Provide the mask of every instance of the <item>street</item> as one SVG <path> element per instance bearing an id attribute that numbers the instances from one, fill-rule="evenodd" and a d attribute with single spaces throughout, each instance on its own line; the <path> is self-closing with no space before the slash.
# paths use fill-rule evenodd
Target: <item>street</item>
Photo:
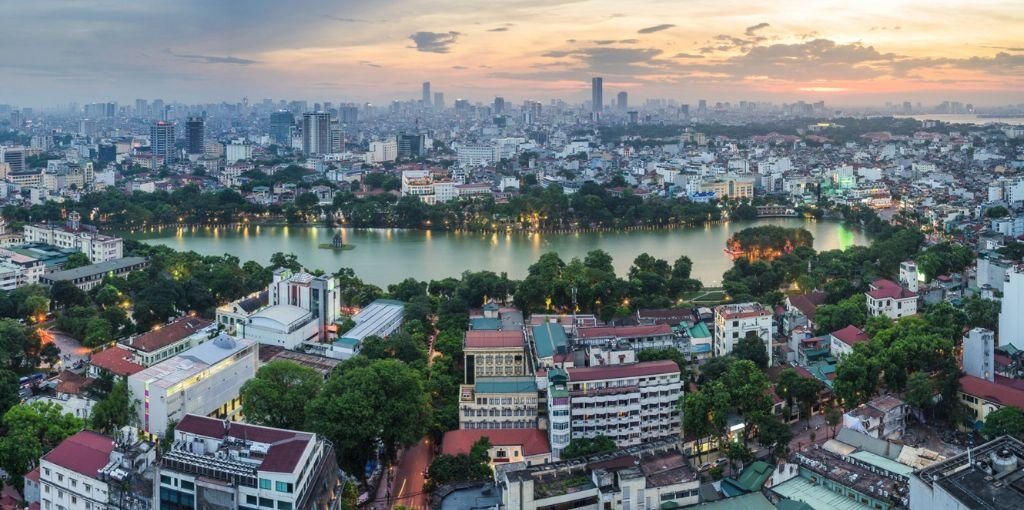
<path id="1" fill-rule="evenodd" d="M 392 481 L 389 490 L 386 480 L 379 485 L 375 499 L 365 507 L 376 510 L 389 509 L 399 505 L 403 505 L 409 508 L 426 510 L 429 506 L 429 497 L 423 490 L 425 479 L 424 472 L 428 469 L 433 457 L 433 450 L 429 438 L 424 438 L 414 446 L 399 452 L 397 466 L 392 466 L 386 476 L 390 476 Z"/>
<path id="2" fill-rule="evenodd" d="M 831 428 L 825 424 L 824 416 L 820 414 L 816 414 L 811 417 L 809 425 L 807 420 L 801 420 L 791 427 L 793 438 L 790 443 L 790 451 L 795 452 L 807 447 L 812 443 L 810 436 L 814 432 L 815 438 L 813 442 L 821 444 L 831 438 Z"/>
<path id="3" fill-rule="evenodd" d="M 71 368 L 77 361 L 84 360 L 90 355 L 90 350 L 82 345 L 79 341 L 59 331 L 50 329 L 41 329 L 40 332 L 44 344 L 49 341 L 54 343 L 61 351 L 61 360 L 65 368 Z"/>

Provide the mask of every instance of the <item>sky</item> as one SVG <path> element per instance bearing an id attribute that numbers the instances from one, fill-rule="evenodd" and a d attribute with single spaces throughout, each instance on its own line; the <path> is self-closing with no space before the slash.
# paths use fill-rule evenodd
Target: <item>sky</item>
<path id="1" fill-rule="evenodd" d="M 0 57 L 0 103 L 28 106 L 160 98 L 191 103 L 272 99 L 380 103 L 420 97 L 420 82 L 428 81 L 452 103 L 458 96 L 481 102 L 500 95 L 511 101 L 561 99 L 578 103 L 589 98 L 590 77 L 603 76 L 606 102 L 626 90 L 634 104 L 646 98 L 670 98 L 691 104 L 702 98 L 712 101 L 825 101 L 836 106 L 911 101 L 931 104 L 946 100 L 985 105 L 1024 103 L 1024 8 L 1022 0 L 859 0 L 798 0 L 748 1 L 726 0 L 506 0 L 133 0 L 0 0 L 4 21 Z"/>

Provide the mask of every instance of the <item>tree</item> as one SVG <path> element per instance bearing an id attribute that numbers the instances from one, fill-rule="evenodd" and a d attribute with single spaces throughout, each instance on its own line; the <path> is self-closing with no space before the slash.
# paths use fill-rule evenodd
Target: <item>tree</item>
<path id="1" fill-rule="evenodd" d="M 85 420 L 63 412 L 60 406 L 54 403 L 42 401 L 36 401 L 30 404 L 22 404 L 14 406 L 3 415 L 3 424 L 8 428 L 6 436 L 0 438 L 0 467 L 6 471 L 10 480 L 21 490 L 23 483 L 23 476 L 36 466 L 40 457 L 57 446 L 66 438 L 82 430 Z"/>
<path id="2" fill-rule="evenodd" d="M 701 389 L 697 391 L 685 393 L 681 403 L 683 436 L 691 435 L 696 437 L 698 462 L 703 452 L 702 444 L 704 439 L 714 433 L 712 408 L 713 404 L 709 395 Z"/>
<path id="3" fill-rule="evenodd" d="M 4 414 L 12 407 L 20 403 L 21 399 L 19 378 L 17 374 L 7 369 L 0 369 L 0 415 Z"/>
<path id="4" fill-rule="evenodd" d="M 793 437 L 790 427 L 780 421 L 777 417 L 770 415 L 765 415 L 757 422 L 758 432 L 758 443 L 769 450 L 773 459 L 785 456 L 788 451 L 789 443 Z"/>
<path id="5" fill-rule="evenodd" d="M 88 347 L 96 347 L 110 342 L 113 338 L 113 329 L 111 325 L 106 319 L 99 317 L 92 317 L 86 322 L 82 339 L 83 344 Z"/>
<path id="6" fill-rule="evenodd" d="M 91 265 L 91 261 L 89 260 L 88 256 L 80 252 L 76 252 L 69 255 L 64 265 L 63 269 L 66 270 L 73 269 L 86 266 Z"/>
<path id="7" fill-rule="evenodd" d="M 817 326 L 817 334 L 827 334 L 850 325 L 863 326 L 867 319 L 867 309 L 865 296 L 858 293 L 834 305 L 822 305 L 817 308 L 814 321 Z"/>
<path id="8" fill-rule="evenodd" d="M 983 299 L 973 295 L 965 297 L 962 303 L 963 310 L 967 318 L 967 326 L 971 328 L 980 327 L 992 330 L 996 330 L 1001 309 L 1001 303 L 998 301 Z"/>
<path id="9" fill-rule="evenodd" d="M 700 367 L 700 372 L 702 383 L 708 383 L 716 380 L 726 373 L 731 365 L 736 360 L 731 356 L 727 355 L 708 359 Z"/>
<path id="10" fill-rule="evenodd" d="M 93 407 L 90 419 L 91 428 L 95 429 L 105 434 L 110 435 L 121 428 L 132 423 L 136 418 L 126 381 L 122 380 L 115 383 L 107 396 Z"/>
<path id="11" fill-rule="evenodd" d="M 363 473 L 365 464 L 373 456 L 379 440 L 384 446 L 386 455 L 393 459 L 397 448 L 414 445 L 431 425 L 431 409 L 420 373 L 399 360 L 387 359 L 362 362 L 340 371 L 336 369 L 317 397 L 309 400 L 306 410 L 307 429 L 322 434 L 333 442 L 338 452 L 340 462 L 349 473 Z"/>
<path id="12" fill-rule="evenodd" d="M 909 405 L 924 410 L 928 410 L 934 405 L 935 387 L 934 383 L 929 373 L 919 371 L 911 374 L 908 379 L 906 391 L 904 393 L 904 398 Z"/>
<path id="13" fill-rule="evenodd" d="M 39 352 L 41 343 L 38 331 L 33 328 L 24 325 L 13 319 L 0 319 L 0 363 L 11 368 L 17 368 L 34 355 Z"/>
<path id="14" fill-rule="evenodd" d="M 255 377 L 245 382 L 241 389 L 242 412 L 248 421 L 270 427 L 301 430 L 306 422 L 306 404 L 316 398 L 323 384 L 323 377 L 315 370 L 287 360 L 275 360 L 261 367 Z"/>
<path id="15" fill-rule="evenodd" d="M 301 270 L 301 264 L 298 263 L 297 256 L 293 253 L 286 254 L 281 252 L 276 252 L 271 256 L 270 263 L 270 269 L 287 268 L 294 272 Z"/>
<path id="16" fill-rule="evenodd" d="M 678 349 L 670 347 L 665 348 L 644 349 L 637 352 L 637 361 L 650 361 L 667 360 L 674 361 L 681 370 L 684 370 L 688 362 L 686 355 Z"/>
<path id="17" fill-rule="evenodd" d="M 759 367 L 763 369 L 767 368 L 768 364 L 768 352 L 764 341 L 760 338 L 756 332 L 749 332 L 735 344 L 732 352 L 733 356 L 739 360 L 748 360 L 753 362 Z"/>
<path id="18" fill-rule="evenodd" d="M 449 455 L 445 454 L 438 456 L 431 464 L 428 470 L 429 488 L 433 489 L 453 482 L 485 480 L 491 478 L 492 474 L 488 452 L 492 446 L 487 436 L 483 436 L 472 445 L 469 454 Z"/>
<path id="19" fill-rule="evenodd" d="M 992 439 L 1004 435 L 1009 435 L 1018 439 L 1024 439 L 1024 410 L 1011 406 L 1004 406 L 989 413 L 986 417 L 983 432 L 988 439 Z"/>
<path id="20" fill-rule="evenodd" d="M 88 295 L 74 284 L 66 280 L 62 280 L 53 284 L 50 290 L 50 296 L 53 304 L 59 308 L 63 308 L 76 305 L 80 306 L 89 304 L 89 300 Z"/>
<path id="21" fill-rule="evenodd" d="M 842 412 L 838 408 L 834 407 L 829 407 L 825 412 L 825 419 L 826 423 L 831 429 L 832 437 L 835 437 L 837 427 L 842 421 Z"/>
<path id="22" fill-rule="evenodd" d="M 614 441 L 610 438 L 600 433 L 599 435 L 593 438 L 581 438 L 572 440 L 566 448 L 561 453 L 561 459 L 566 460 L 581 457 L 585 457 L 596 454 L 615 450 L 617 447 Z"/>

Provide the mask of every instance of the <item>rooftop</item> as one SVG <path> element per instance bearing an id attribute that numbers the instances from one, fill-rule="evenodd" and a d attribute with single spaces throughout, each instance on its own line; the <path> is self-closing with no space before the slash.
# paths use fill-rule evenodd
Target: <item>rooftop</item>
<path id="1" fill-rule="evenodd" d="M 404 313 L 404 303 L 400 301 L 382 299 L 378 299 L 369 304 L 353 317 L 356 326 L 344 333 L 342 337 L 361 341 L 366 337 L 377 333 L 384 325 L 389 323 Z"/>
<path id="2" fill-rule="evenodd" d="M 99 352 L 92 354 L 89 361 L 91 365 L 100 369 L 108 371 L 115 375 L 125 377 L 132 375 L 145 369 L 146 367 L 132 361 L 133 355 L 130 351 L 120 347 L 113 346 Z"/>
<path id="3" fill-rule="evenodd" d="M 568 340 L 563 327 L 559 324 L 548 322 L 543 323 L 532 327 L 535 346 L 538 357 L 543 358 L 553 357 L 555 353 L 565 351 Z"/>
<path id="4" fill-rule="evenodd" d="M 715 307 L 715 313 L 722 316 L 726 319 L 732 319 L 756 317 L 772 315 L 772 311 L 758 303 L 752 302 L 748 303 L 744 303 L 721 305 Z"/>
<path id="5" fill-rule="evenodd" d="M 465 332 L 465 348 L 470 349 L 513 348 L 517 348 L 521 349 L 525 346 L 524 336 L 522 331 L 501 331 L 479 330 L 470 330 Z"/>
<path id="6" fill-rule="evenodd" d="M 294 471 L 309 443 L 316 438 L 311 433 L 232 422 L 189 414 L 184 417 L 176 427 L 176 436 L 178 432 L 212 439 L 221 440 L 231 438 L 249 443 L 260 443 L 268 446 L 258 466 L 258 470 L 267 472 L 290 473 Z"/>
<path id="7" fill-rule="evenodd" d="M 619 338 L 642 337 L 658 335 L 672 335 L 672 328 L 666 324 L 643 326 L 592 327 L 590 328 L 579 328 L 577 331 L 577 337 L 584 339 L 614 337 Z"/>
<path id="8" fill-rule="evenodd" d="M 197 374 L 255 344 L 253 340 L 232 337 L 222 333 L 216 338 L 192 348 L 178 355 L 143 370 L 130 377 L 148 381 L 151 386 L 168 388 Z"/>
<path id="9" fill-rule="evenodd" d="M 993 510 L 1015 510 L 1024 507 L 1024 443 L 1009 436 L 1002 436 L 969 451 L 915 472 L 913 476 L 927 487 L 938 485 L 946 492 L 960 502 L 962 508 Z"/>
<path id="10" fill-rule="evenodd" d="M 637 377 L 668 374 L 679 374 L 679 366 L 672 360 L 660 360 L 658 361 L 642 362 L 630 364 L 612 365 L 593 367 L 571 368 L 567 369 L 570 382 L 578 382 Z"/>
<path id="11" fill-rule="evenodd" d="M 91 478 L 97 478 L 99 470 L 105 467 L 110 461 L 110 455 L 114 448 L 114 442 L 112 438 L 103 435 L 92 431 L 85 430 L 69 437 L 48 453 L 43 456 L 43 460 L 68 469 Z"/>
<path id="12" fill-rule="evenodd" d="M 1024 408 L 1024 391 L 1008 385 L 999 384 L 992 382 L 973 376 L 968 375 L 960 378 L 960 388 L 963 393 L 1003 405 L 1007 405 L 1020 408 Z"/>
<path id="13" fill-rule="evenodd" d="M 468 429 L 448 431 L 444 435 L 442 445 L 442 454 L 455 455 L 469 453 L 472 445 L 482 437 L 487 437 L 492 446 L 521 446 L 523 456 L 529 456 L 550 453 L 550 449 L 546 432 L 539 429 L 496 429 L 492 430 Z"/>
<path id="14" fill-rule="evenodd" d="M 213 323 L 197 317 L 186 316 L 178 319 L 171 323 L 138 336 L 130 340 L 129 345 L 134 348 L 144 352 L 154 352 L 189 337 Z"/>
<path id="15" fill-rule="evenodd" d="M 916 298 L 917 294 L 904 288 L 898 284 L 890 280 L 880 279 L 870 283 L 870 289 L 867 293 L 872 299 L 899 299 Z"/>
<path id="16" fill-rule="evenodd" d="M 861 329 L 852 325 L 846 327 L 831 333 L 832 336 L 849 345 L 852 345 L 870 340 L 870 337 Z"/>
<path id="17" fill-rule="evenodd" d="M 60 281 L 91 277 L 103 274 L 108 272 L 121 270 L 133 266 L 147 263 L 147 259 L 143 257 L 125 257 L 118 259 L 112 260 L 89 265 L 73 269 L 55 272 L 45 275 L 45 278 L 50 281 Z"/>

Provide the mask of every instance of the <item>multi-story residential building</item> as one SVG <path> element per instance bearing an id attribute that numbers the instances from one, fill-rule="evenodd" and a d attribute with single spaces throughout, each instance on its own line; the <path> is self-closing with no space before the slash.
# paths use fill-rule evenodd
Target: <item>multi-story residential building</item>
<path id="1" fill-rule="evenodd" d="M 59 281 L 69 281 L 84 291 L 88 291 L 100 285 L 105 277 L 109 276 L 126 277 L 129 273 L 146 268 L 149 264 L 148 259 L 141 257 L 126 257 L 72 269 L 45 274 L 39 278 L 39 283 L 46 285 L 52 285 Z"/>
<path id="2" fill-rule="evenodd" d="M 555 368 L 547 370 L 551 444 L 556 459 L 571 439 L 592 438 L 603 435 L 612 439 L 620 446 L 628 446 L 655 439 L 678 436 L 680 428 L 678 402 L 682 392 L 679 368 L 672 360 L 567 369 Z M 559 437 L 568 431 L 569 437 Z"/>
<path id="3" fill-rule="evenodd" d="M 370 163 L 378 163 L 395 161 L 397 159 L 398 147 L 397 143 L 393 137 L 387 140 L 370 142 L 367 155 Z"/>
<path id="4" fill-rule="evenodd" d="M 881 510 L 894 510 L 906 508 L 910 468 L 887 458 L 864 451 L 852 453 L 847 450 L 842 453 L 835 453 L 824 447 L 815 445 L 790 455 L 791 464 L 780 465 L 772 475 L 773 484 L 764 488 L 774 493 L 772 501 L 784 498 L 795 502 L 826 501 L 830 503 L 810 505 L 803 503 L 811 508 L 831 509 L 847 506 L 851 508 Z"/>
<path id="5" fill-rule="evenodd" d="M 298 307 L 309 312 L 318 325 L 318 333 L 321 340 L 325 339 L 329 331 L 338 320 L 340 312 L 340 300 L 337 278 L 330 276 L 314 276 L 305 272 L 294 272 L 286 268 L 279 268 L 273 272 L 273 279 L 268 289 L 269 295 L 268 306 L 287 305 Z"/>
<path id="6" fill-rule="evenodd" d="M 181 420 L 188 414 L 211 415 L 222 419 L 235 417 L 240 408 L 239 392 L 243 383 L 255 376 L 258 359 L 257 342 L 222 335 L 128 377 L 128 387 L 139 422 L 145 432 L 161 437 L 165 434 L 168 423 Z"/>
<path id="7" fill-rule="evenodd" d="M 76 212 L 70 212 L 69 220 L 65 226 L 43 224 L 25 225 L 24 230 L 24 238 L 26 243 L 41 243 L 63 248 L 77 249 L 87 256 L 92 264 L 118 259 L 123 256 L 123 240 L 120 238 L 99 234 L 94 227 L 80 223 L 80 215 Z"/>
<path id="8" fill-rule="evenodd" d="M 771 310 L 757 303 L 741 303 L 716 306 L 714 310 L 714 321 L 715 325 L 714 338 L 714 356 L 723 356 L 731 353 L 735 345 L 748 334 L 754 334 L 764 342 L 767 353 L 770 367 L 773 363 L 772 333 L 773 329 L 773 315 Z"/>
<path id="9" fill-rule="evenodd" d="M 859 431 L 876 439 L 899 439 L 903 435 L 906 425 L 906 418 L 909 413 L 909 408 L 905 402 L 891 395 L 884 395 L 876 398 L 851 410 L 844 415 L 843 422 L 843 427 Z"/>
<path id="10" fill-rule="evenodd" d="M 1024 443 L 1010 436 L 1002 436 L 958 455 L 916 471 L 910 477 L 908 510 L 929 510 L 944 509 L 967 510 L 982 509 L 1006 510 L 1024 508 L 1024 493 L 1018 488 L 1019 482 L 1007 482 L 1007 480 L 1020 480 L 1024 475 Z"/>
<path id="11" fill-rule="evenodd" d="M 489 165 L 497 161 L 498 157 L 498 151 L 496 145 L 465 145 L 458 148 L 457 153 L 458 165 L 465 167 L 472 167 Z"/>
<path id="12" fill-rule="evenodd" d="M 302 152 L 307 156 L 325 155 L 331 152 L 330 135 L 330 114 L 325 112 L 307 112 L 303 114 L 302 125 Z"/>
<path id="13" fill-rule="evenodd" d="M 1020 313 L 1024 308 L 1024 264 L 1018 265 L 1007 271 L 1003 287 L 1003 297 L 1001 301 L 1001 310 L 999 318 L 999 346 L 1012 344 L 1019 349 L 1024 348 L 1024 313 Z"/>
<path id="14" fill-rule="evenodd" d="M 501 492 L 501 508 L 509 510 L 584 509 L 630 510 L 685 507 L 699 503 L 700 478 L 689 468 L 687 457 L 677 439 L 647 441 L 642 444 L 585 458 L 524 467 L 522 464 L 498 465 L 496 476 Z"/>
<path id="15" fill-rule="evenodd" d="M 966 374 L 990 381 L 994 381 L 995 373 L 995 332 L 984 328 L 977 327 L 970 330 L 963 339 L 962 346 L 963 353 L 962 366 Z"/>
<path id="16" fill-rule="evenodd" d="M 37 284 L 44 272 L 45 266 L 44 262 L 39 259 L 8 250 L 0 248 L 0 290 L 9 291 L 26 285 Z"/>
<path id="17" fill-rule="evenodd" d="M 625 342 L 637 351 L 646 349 L 663 348 L 678 348 L 677 338 L 668 324 L 657 324 L 659 325 L 579 328 L 576 332 L 575 340 L 577 344 L 588 345 L 609 344 L 607 343 L 618 344 Z"/>
<path id="18" fill-rule="evenodd" d="M 145 482 L 139 474 L 155 462 L 155 448 L 151 443 L 139 441 L 130 434 L 123 437 L 117 443 L 113 438 L 91 431 L 85 430 L 68 437 L 40 459 L 38 470 L 38 508 L 52 510 L 88 510 L 141 509 L 149 508 L 149 500 L 143 498 L 140 484 Z"/>
<path id="19" fill-rule="evenodd" d="M 255 510 L 259 509 L 296 510 L 314 509 L 337 510 L 341 507 L 341 488 L 333 445 L 321 437 L 311 433 L 231 422 L 191 414 L 182 417 L 174 430 L 170 449 L 161 456 L 154 482 L 155 490 L 154 502 L 163 510 L 221 509 L 226 510 Z"/>
<path id="20" fill-rule="evenodd" d="M 521 330 L 511 331 L 469 330 L 465 333 L 463 350 L 464 354 L 464 380 L 466 384 L 473 385 L 477 377 L 490 377 L 519 376 L 526 375 L 526 362 L 525 339 Z"/>
<path id="21" fill-rule="evenodd" d="M 865 293 L 869 316 L 885 316 L 891 319 L 897 319 L 916 314 L 918 306 L 918 297 L 917 293 L 904 288 L 891 280 L 879 279 L 869 284 L 869 291 Z"/>
<path id="22" fill-rule="evenodd" d="M 186 316 L 175 319 L 171 322 L 129 339 L 122 344 L 121 348 L 133 353 L 133 361 L 143 366 L 148 367 L 200 344 L 216 336 L 217 328 L 209 321 L 193 316 Z"/>
<path id="23" fill-rule="evenodd" d="M 175 144 L 176 139 L 175 134 L 175 126 L 172 122 L 160 121 L 150 126 L 150 140 L 151 154 L 155 157 L 161 158 L 167 165 L 174 161 L 176 155 Z"/>
<path id="24" fill-rule="evenodd" d="M 407 170 L 402 172 L 402 185 L 401 192 L 402 196 L 418 196 L 422 202 L 429 204 L 442 203 L 458 198 L 458 192 L 454 182 L 448 179 L 435 179 L 433 173 L 427 170 Z"/>
<path id="25" fill-rule="evenodd" d="M 853 346 L 857 344 L 869 341 L 870 337 L 861 329 L 852 325 L 850 325 L 842 329 L 834 332 L 829 335 L 830 345 L 830 353 L 837 358 L 850 354 L 853 350 Z"/>
<path id="26" fill-rule="evenodd" d="M 538 428 L 538 392 L 537 381 L 534 376 L 526 376 L 510 377 L 480 377 L 472 384 L 460 385 L 459 426 L 463 429 L 521 429 Z"/>
<path id="27" fill-rule="evenodd" d="M 701 182 L 699 191 L 705 193 L 709 192 L 714 193 L 716 199 L 721 199 L 724 197 L 735 199 L 754 197 L 754 185 L 755 181 L 754 177 L 740 176 L 725 176 L 714 180 Z"/>

